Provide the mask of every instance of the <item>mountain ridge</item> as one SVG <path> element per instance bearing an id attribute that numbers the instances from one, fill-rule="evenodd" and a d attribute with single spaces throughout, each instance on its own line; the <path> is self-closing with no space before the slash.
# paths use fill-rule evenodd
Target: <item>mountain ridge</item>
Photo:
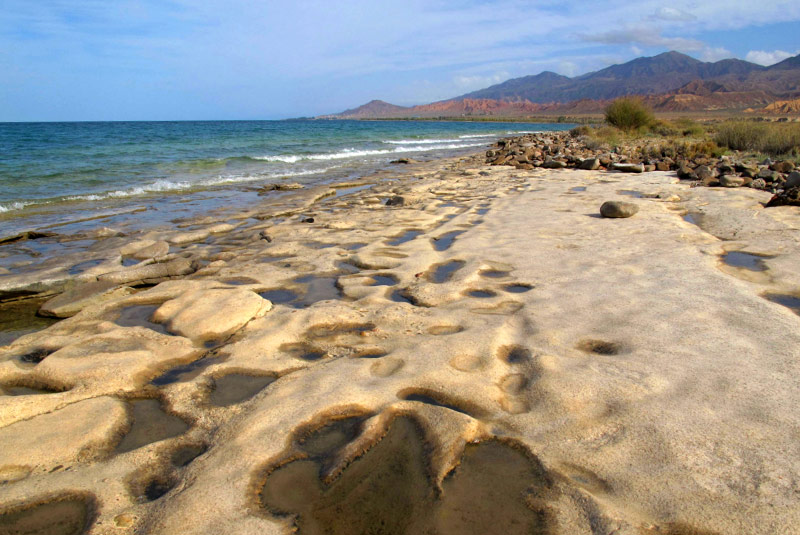
<path id="1" fill-rule="evenodd" d="M 788 58 L 774 65 L 766 67 L 738 59 L 725 59 L 714 62 L 704 62 L 678 52 L 670 51 L 650 57 L 642 57 L 570 78 L 550 71 L 515 78 L 449 99 L 411 107 L 396 106 L 383 101 L 374 100 L 362 106 L 320 118 L 383 118 L 514 115 L 583 110 L 578 113 L 601 111 L 608 101 L 623 96 L 640 96 L 658 111 L 740 110 L 762 108 L 775 101 L 792 100 L 800 97 L 800 55 Z"/>

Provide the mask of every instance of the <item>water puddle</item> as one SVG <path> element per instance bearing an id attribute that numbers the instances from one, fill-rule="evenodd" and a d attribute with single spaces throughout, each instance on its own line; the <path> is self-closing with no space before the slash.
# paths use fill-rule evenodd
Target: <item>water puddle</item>
<path id="1" fill-rule="evenodd" d="M 8 345 L 21 336 L 42 330 L 59 321 L 60 319 L 40 317 L 36 315 L 39 309 L 49 298 L 36 298 L 0 303 L 0 346 Z"/>
<path id="2" fill-rule="evenodd" d="M 398 534 L 435 533 L 439 535 L 462 535 L 466 533 L 501 533 L 505 535 L 551 534 L 555 527 L 548 511 L 548 501 L 555 498 L 550 479 L 536 458 L 520 449 L 493 440 L 467 445 L 460 461 L 443 483 L 440 496 L 428 478 L 429 446 L 417 423 L 411 417 L 399 416 L 392 421 L 384 436 L 334 478 L 327 477 L 326 462 L 360 433 L 360 421 L 352 419 L 346 425 L 323 429 L 302 445 L 308 457 L 280 465 L 269 473 L 259 494 L 262 506 L 272 514 L 293 516 L 297 531 L 303 535 L 350 535 L 355 533 Z"/>
<path id="3" fill-rule="evenodd" d="M 428 277 L 430 281 L 439 284 L 444 283 L 450 280 L 455 272 L 462 268 L 466 265 L 466 262 L 459 260 L 454 260 L 449 262 L 435 266 L 433 270 Z"/>
<path id="4" fill-rule="evenodd" d="M 683 216 L 682 217 L 683 220 L 691 224 L 698 226 L 700 226 L 700 214 L 694 213 L 688 213 Z"/>
<path id="5" fill-rule="evenodd" d="M 583 186 L 580 186 L 571 188 L 570 189 L 569 191 L 574 192 L 582 192 L 586 191 L 587 188 Z"/>
<path id="6" fill-rule="evenodd" d="M 132 426 L 116 448 L 115 453 L 125 453 L 155 442 L 180 435 L 189 429 L 189 425 L 179 417 L 165 412 L 158 399 L 141 399 L 131 401 Z"/>
<path id="7" fill-rule="evenodd" d="M 398 279 L 394 275 L 386 274 L 378 274 L 370 276 L 373 281 L 369 286 L 393 286 L 398 283 Z"/>
<path id="8" fill-rule="evenodd" d="M 326 351 L 309 344 L 301 342 L 302 343 L 291 343 L 283 344 L 278 349 L 294 358 L 309 362 L 317 361 L 327 356 Z"/>
<path id="9" fill-rule="evenodd" d="M 494 270 L 484 270 L 479 272 L 479 275 L 489 278 L 504 278 L 510 275 L 510 271 Z"/>
<path id="10" fill-rule="evenodd" d="M 432 239 L 433 246 L 435 250 L 440 252 L 448 249 L 452 246 L 454 242 L 457 237 L 466 231 L 450 231 L 437 238 Z"/>
<path id="11" fill-rule="evenodd" d="M 141 261 L 134 258 L 126 257 L 124 257 L 121 263 L 123 267 L 130 267 L 139 264 Z"/>
<path id="12" fill-rule="evenodd" d="M 509 284 L 502 287 L 503 291 L 511 293 L 524 293 L 529 291 L 533 289 L 533 285 L 523 284 Z"/>
<path id="13" fill-rule="evenodd" d="M 341 247 L 346 250 L 352 251 L 360 249 L 369 244 L 365 243 L 362 243 L 358 242 L 360 243 L 354 243 L 342 245 Z"/>
<path id="14" fill-rule="evenodd" d="M 204 357 L 187 364 L 178 366 L 171 369 L 150 382 L 155 386 L 163 386 L 179 382 L 189 381 L 200 375 L 204 370 L 210 366 L 224 361 L 223 357 Z"/>
<path id="15" fill-rule="evenodd" d="M 494 297 L 498 294 L 490 290 L 474 289 L 476 290 L 469 290 L 464 293 L 470 297 L 477 298 L 489 298 Z"/>
<path id="16" fill-rule="evenodd" d="M 265 256 L 260 258 L 258 262 L 265 263 L 270 263 L 285 260 L 290 258 L 294 258 L 294 255 L 283 255 L 279 256 Z"/>
<path id="17" fill-rule="evenodd" d="M 330 198 L 339 198 L 343 196 L 367 189 L 373 186 L 375 184 L 362 184 L 364 185 L 348 186 L 342 187 L 332 186 L 335 190 L 334 195 Z"/>
<path id="18" fill-rule="evenodd" d="M 484 207 L 482 208 L 478 208 L 476 211 L 477 214 L 482 216 L 487 214 L 488 213 L 490 209 L 488 207 Z"/>
<path id="19" fill-rule="evenodd" d="M 77 498 L 68 497 L 45 503 L 25 507 L 19 511 L 0 513 L 0 533 L 12 535 L 79 535 L 87 529 L 92 520 L 91 507 L 87 500 Z"/>
<path id="20" fill-rule="evenodd" d="M 645 198 L 645 194 L 641 192 L 633 190 L 619 190 L 618 189 L 617 194 L 634 197 L 635 198 Z"/>
<path id="21" fill-rule="evenodd" d="M 767 270 L 768 268 L 764 262 L 764 258 L 773 258 L 769 256 L 758 255 L 736 251 L 732 251 L 722 255 L 722 261 L 729 266 L 745 269 L 758 272 Z"/>
<path id="22" fill-rule="evenodd" d="M 399 289 L 392 292 L 390 296 L 391 301 L 399 303 L 405 303 L 415 305 L 414 300 L 408 296 L 404 290 Z"/>
<path id="23" fill-rule="evenodd" d="M 61 390 L 38 388 L 20 385 L 0 385 L 0 395 L 15 396 L 38 395 L 43 395 L 57 393 L 61 392 Z"/>
<path id="24" fill-rule="evenodd" d="M 242 374 L 229 374 L 224 376 L 214 379 L 214 386 L 210 396 L 210 402 L 214 405 L 220 407 L 236 404 L 251 398 L 276 380 L 276 377 L 267 375 L 257 376 L 253 376 Z"/>
<path id="25" fill-rule="evenodd" d="M 424 233 L 420 230 L 409 230 L 391 240 L 387 240 L 385 243 L 390 246 L 398 246 L 402 244 L 410 241 L 414 239 Z"/>
<path id="26" fill-rule="evenodd" d="M 306 285 L 306 292 L 302 297 L 292 303 L 295 308 L 305 308 L 317 302 L 328 300 L 340 300 L 343 296 L 342 292 L 337 283 L 339 279 L 335 276 L 326 276 L 306 275 L 294 279 L 294 282 Z"/>
<path id="27" fill-rule="evenodd" d="M 296 293 L 290 290 L 284 289 L 273 289 L 258 293 L 261 297 L 270 301 L 274 304 L 283 304 L 292 303 L 301 297 Z"/>
<path id="28" fill-rule="evenodd" d="M 105 260 L 103 259 L 95 259 L 82 262 L 71 267 L 68 271 L 70 275 L 77 275 L 94 267 L 101 265 Z"/>
<path id="29" fill-rule="evenodd" d="M 763 296 L 768 300 L 786 307 L 792 309 L 796 314 L 800 315 L 800 297 L 795 296 L 786 294 L 774 294 L 768 293 Z"/>
<path id="30" fill-rule="evenodd" d="M 245 277 L 239 277 L 235 278 L 229 279 L 222 281 L 225 284 L 236 286 L 256 284 L 260 284 L 260 281 L 251 278 Z"/>
<path id="31" fill-rule="evenodd" d="M 507 345 L 499 348 L 497 355 L 500 360 L 509 364 L 519 364 L 524 363 L 530 360 L 532 355 L 530 350 L 528 348 L 518 345 Z"/>
<path id="32" fill-rule="evenodd" d="M 160 333 L 169 335 L 169 333 L 164 325 L 151 321 L 153 314 L 160 305 L 133 305 L 135 306 L 124 307 L 120 312 L 118 317 L 114 322 L 118 325 L 124 327 L 145 327 Z"/>

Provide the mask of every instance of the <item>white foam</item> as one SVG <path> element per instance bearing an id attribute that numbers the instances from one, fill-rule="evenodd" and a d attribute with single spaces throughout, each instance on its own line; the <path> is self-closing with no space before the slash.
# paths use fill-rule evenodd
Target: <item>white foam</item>
<path id="1" fill-rule="evenodd" d="M 297 155 L 281 155 L 253 157 L 256 159 L 267 161 L 290 163 L 295 163 L 302 160 L 330 160 L 379 155 L 409 152 L 418 152 L 438 150 L 467 148 L 474 147 L 483 146 L 483 143 L 452 143 L 448 144 L 439 144 L 408 146 L 402 146 L 391 149 L 357 150 L 352 148 L 335 153 L 321 154 Z"/>
<path id="2" fill-rule="evenodd" d="M 382 141 L 383 143 L 401 145 L 417 145 L 428 144 L 447 143 L 460 142 L 460 139 L 419 139 L 415 140 L 386 140 Z"/>
<path id="3" fill-rule="evenodd" d="M 34 203 L 30 202 L 13 202 L 4 205 L 0 204 L 0 213 L 19 210 Z"/>
<path id="4" fill-rule="evenodd" d="M 469 134 L 467 135 L 460 135 L 459 138 L 462 139 L 482 138 L 489 137 L 495 137 L 498 135 L 496 134 Z"/>

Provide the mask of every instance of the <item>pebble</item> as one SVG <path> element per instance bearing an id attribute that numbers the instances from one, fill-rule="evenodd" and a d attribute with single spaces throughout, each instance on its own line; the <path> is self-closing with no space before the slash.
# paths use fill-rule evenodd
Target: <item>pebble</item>
<path id="1" fill-rule="evenodd" d="M 605 201 L 600 208 L 600 212 L 603 217 L 610 218 L 627 218 L 636 214 L 639 210 L 638 204 L 622 201 Z"/>

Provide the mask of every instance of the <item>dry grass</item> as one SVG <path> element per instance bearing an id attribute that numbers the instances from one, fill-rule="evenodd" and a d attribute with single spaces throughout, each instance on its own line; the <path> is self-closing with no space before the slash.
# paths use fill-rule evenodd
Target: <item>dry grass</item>
<path id="1" fill-rule="evenodd" d="M 726 121 L 717 127 L 714 139 L 718 145 L 734 150 L 767 154 L 771 156 L 796 155 L 800 154 L 800 124 L 771 123 L 747 121 Z"/>

